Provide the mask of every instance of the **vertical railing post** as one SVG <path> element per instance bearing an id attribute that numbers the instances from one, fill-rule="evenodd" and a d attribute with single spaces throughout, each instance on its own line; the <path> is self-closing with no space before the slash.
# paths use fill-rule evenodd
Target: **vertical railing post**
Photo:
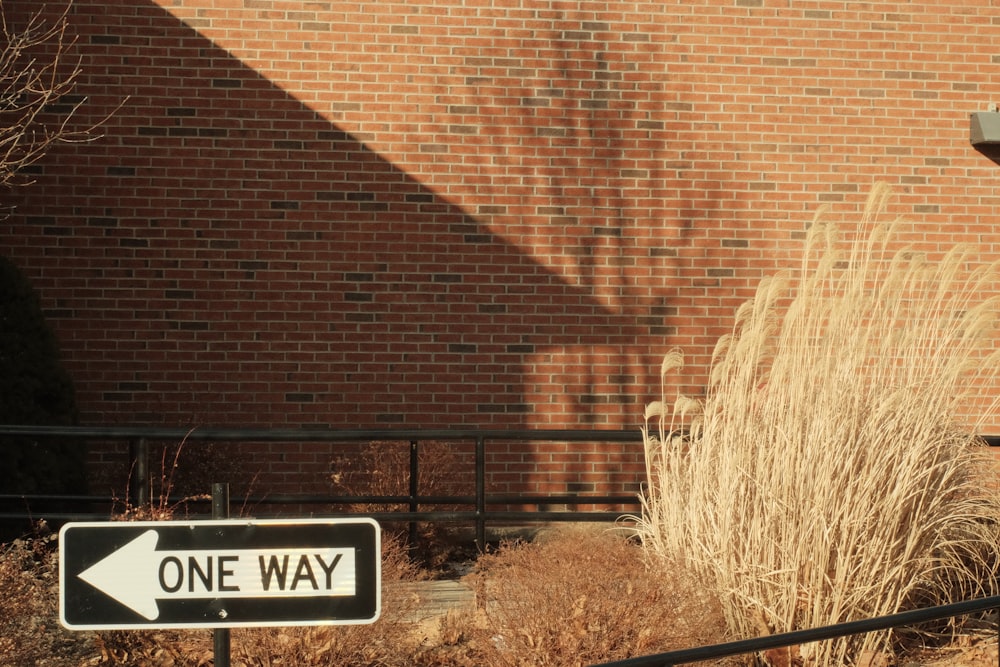
<path id="1" fill-rule="evenodd" d="M 419 448 L 418 441 L 414 439 L 410 441 L 409 460 L 409 512 L 416 512 L 419 510 L 418 497 L 419 473 Z M 417 540 L 417 522 L 411 518 L 409 525 L 409 544 L 411 549 L 416 548 Z"/>
<path id="2" fill-rule="evenodd" d="M 149 452 L 148 441 L 144 438 L 139 438 L 129 442 L 129 460 L 130 480 L 129 501 L 133 508 L 145 508 L 150 501 Z"/>
<path id="3" fill-rule="evenodd" d="M 477 548 L 481 551 L 486 549 L 485 538 L 486 508 L 485 497 L 485 437 L 479 434 L 476 438 L 475 457 L 475 482 L 476 542 Z"/>
<path id="4" fill-rule="evenodd" d="M 231 647 L 231 637 L 229 628 L 215 628 L 213 631 L 214 667 L 230 667 Z M 228 519 L 230 514 L 229 484 L 225 483 L 213 483 L 212 488 L 212 519 Z"/>

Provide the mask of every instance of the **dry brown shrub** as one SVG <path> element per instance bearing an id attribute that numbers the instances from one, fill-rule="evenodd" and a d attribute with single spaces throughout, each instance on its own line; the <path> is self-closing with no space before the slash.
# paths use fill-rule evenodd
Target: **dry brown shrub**
<path id="1" fill-rule="evenodd" d="M 382 543 L 382 614 L 374 624 L 306 627 L 240 628 L 231 630 L 231 664 L 243 667 L 318 667 L 322 666 L 387 667 L 411 665 L 417 642 L 411 617 L 421 600 L 398 583 L 421 579 L 425 574 L 408 559 L 405 547 L 399 540 L 387 536 Z M 211 665 L 213 653 L 213 639 L 210 631 L 151 631 L 104 631 L 95 635 L 101 664 L 124 665 L 150 665 L 158 667 Z"/>
<path id="2" fill-rule="evenodd" d="M 724 620 L 716 601 L 693 586 L 680 565 L 651 567 L 642 549 L 616 529 L 573 526 L 560 528 L 534 542 L 504 544 L 497 552 L 480 557 L 474 580 L 478 615 L 461 617 L 445 616 L 441 636 L 456 645 L 422 653 L 419 665 L 477 665 L 481 667 L 568 667 L 629 658 L 720 641 L 724 635 Z"/>
<path id="3" fill-rule="evenodd" d="M 187 516 L 195 503 L 199 503 L 203 506 L 211 500 L 210 492 L 214 483 L 223 481 L 247 489 L 253 486 L 255 479 L 242 470 L 240 462 L 226 446 L 208 442 L 188 441 L 192 430 L 180 442 L 152 444 L 149 454 L 150 474 L 148 493 L 149 499 L 146 504 L 136 504 L 127 494 L 124 498 L 114 497 L 112 519 L 122 521 L 169 520 Z M 112 476 L 120 480 L 120 470 Z M 102 479 L 97 484 L 108 483 Z"/>
<path id="4" fill-rule="evenodd" d="M 381 617 L 373 624 L 336 626 L 264 628 L 234 630 L 232 634 L 232 663 L 249 667 L 284 667 L 292 665 L 299 667 L 381 667 L 410 666 L 419 641 L 413 630 L 412 616 L 420 602 L 419 598 L 399 583 L 423 578 L 423 572 L 408 558 L 405 547 L 400 541 L 389 536 L 382 539 L 382 596 Z"/>
<path id="5" fill-rule="evenodd" d="M 4 600 L 0 607 L 0 664 L 12 664 L 5 661 L 19 658 L 30 664 L 51 653 L 51 645 L 58 640 L 58 623 L 52 611 L 57 605 L 55 584 L 58 578 L 54 534 L 46 536 L 18 539 L 0 547 L 0 585 L 3 591 Z"/>
<path id="6" fill-rule="evenodd" d="M 340 457 L 333 463 L 336 473 L 331 476 L 332 493 L 342 495 L 387 496 L 408 496 L 410 486 L 410 444 L 403 442 L 375 441 L 366 444 L 358 453 Z M 471 448 L 455 442 L 427 441 L 418 443 L 417 456 L 418 472 L 418 496 L 446 498 L 473 495 L 475 490 L 474 471 L 474 455 Z M 456 526 L 440 522 L 417 522 L 410 554 L 420 559 L 422 566 L 437 569 L 447 562 L 468 555 L 459 553 L 463 547 L 457 538 Z M 353 504 L 347 509 L 360 513 L 409 511 L 406 503 Z M 408 523 L 382 521 L 383 530 L 391 534 L 409 534 Z M 454 511 L 464 509 L 459 504 L 425 504 L 419 506 L 419 510 Z"/>

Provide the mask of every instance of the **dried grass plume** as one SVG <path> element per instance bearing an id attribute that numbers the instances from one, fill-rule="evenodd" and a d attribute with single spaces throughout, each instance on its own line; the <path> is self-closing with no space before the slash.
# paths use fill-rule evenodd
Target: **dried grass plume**
<path id="1" fill-rule="evenodd" d="M 986 477 L 995 473 L 995 462 L 974 434 L 995 414 L 995 399 L 983 406 L 983 390 L 997 391 L 997 265 L 982 266 L 972 249 L 956 247 L 937 260 L 901 243 L 896 223 L 882 221 L 889 188 L 875 187 L 854 241 L 842 241 L 838 229 L 818 216 L 808 235 L 800 269 L 762 281 L 754 297 L 737 311 L 733 331 L 717 343 L 705 400 L 668 396 L 672 375 L 683 371 L 683 354 L 672 350 L 664 360 L 661 397 L 646 408 L 644 433 L 648 480 L 640 526 L 645 545 L 671 558 L 681 554 L 722 596 L 731 633 L 741 637 L 813 627 L 996 593 L 996 569 L 1000 554 L 1000 498 Z M 800 658 L 810 665 L 853 665 L 859 656 L 891 651 L 898 636 L 882 632 L 801 647 Z M 968 418 L 970 404 L 980 412 Z"/>

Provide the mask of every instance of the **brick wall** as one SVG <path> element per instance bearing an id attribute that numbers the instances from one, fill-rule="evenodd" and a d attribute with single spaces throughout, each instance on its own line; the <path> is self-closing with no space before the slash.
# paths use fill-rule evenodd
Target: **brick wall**
<path id="1" fill-rule="evenodd" d="M 70 16 L 84 70 L 79 89 L 94 120 L 128 97 L 95 143 L 61 146 L 37 169 L 35 186 L 12 194 L 18 210 L 0 229 L 0 242 L 36 281 L 78 387 L 85 422 L 96 423 L 623 428 L 638 426 L 644 401 L 656 393 L 659 359 L 667 348 L 683 346 L 691 366 L 684 390 L 698 393 L 713 344 L 761 277 L 794 261 L 816 208 L 827 204 L 834 219 L 854 220 L 875 180 L 894 187 L 893 212 L 910 216 L 909 238 L 931 249 L 954 242 L 975 242 L 986 260 L 1000 255 L 994 221 L 997 165 L 969 145 L 968 115 L 993 101 L 1000 78 L 1000 18 L 989 0 L 900 2 L 730 0 L 681 2 L 427 0 L 423 2 L 225 0 L 76 0 Z M 596 467 L 638 469 L 631 452 Z M 10 14 L 36 9 L 30 0 L 7 1 Z"/>

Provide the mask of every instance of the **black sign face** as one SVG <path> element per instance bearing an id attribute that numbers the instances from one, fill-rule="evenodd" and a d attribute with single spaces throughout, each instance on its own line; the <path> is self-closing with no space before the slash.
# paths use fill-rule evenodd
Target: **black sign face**
<path id="1" fill-rule="evenodd" d="M 88 630 L 359 624 L 375 622 L 381 612 L 380 528 L 371 518 L 326 520 L 270 521 L 239 520 L 176 522 L 67 523 L 60 532 L 60 621 L 71 630 Z"/>

